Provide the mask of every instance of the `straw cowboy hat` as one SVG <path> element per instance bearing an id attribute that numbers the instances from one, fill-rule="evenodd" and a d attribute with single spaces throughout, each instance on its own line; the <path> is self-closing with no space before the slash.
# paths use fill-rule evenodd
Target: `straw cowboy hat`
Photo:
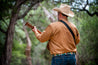
<path id="1" fill-rule="evenodd" d="M 60 12 L 70 17 L 74 17 L 74 13 L 70 10 L 71 7 L 70 6 L 65 4 L 61 4 L 59 8 L 56 7 L 52 9 L 55 11 Z"/>

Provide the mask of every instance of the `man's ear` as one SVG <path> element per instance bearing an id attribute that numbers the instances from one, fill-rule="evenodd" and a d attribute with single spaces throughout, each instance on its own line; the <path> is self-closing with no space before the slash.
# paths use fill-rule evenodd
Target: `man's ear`
<path id="1" fill-rule="evenodd" d="M 59 21 L 62 17 L 62 13 L 59 12 L 58 15 L 58 19 Z"/>

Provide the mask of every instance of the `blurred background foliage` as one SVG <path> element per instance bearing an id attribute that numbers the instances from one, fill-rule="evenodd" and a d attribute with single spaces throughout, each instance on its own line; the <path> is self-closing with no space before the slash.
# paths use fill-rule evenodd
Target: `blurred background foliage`
<path id="1" fill-rule="evenodd" d="M 98 62 L 98 46 L 97 42 L 98 44 L 97 38 L 98 40 L 98 25 L 97 20 L 98 22 L 98 16 L 96 15 L 95 14 L 92 18 L 89 14 L 88 16 L 88 13 L 84 11 L 77 11 L 73 10 L 75 13 L 75 17 L 73 18 L 69 18 L 69 21 L 73 23 L 77 26 L 78 30 L 79 30 L 81 39 L 79 44 L 77 45 L 77 49 L 79 54 L 79 58 L 81 65 L 96 65 L 98 64 L 97 60 Z M 9 65 L 27 65 L 25 53 L 26 45 L 27 41 L 26 43 L 26 37 L 25 33 L 23 29 L 24 24 L 23 23 L 28 21 L 30 23 L 35 26 L 41 31 L 42 31 L 51 23 L 49 19 L 46 16 L 44 12 L 42 7 L 43 6 L 47 8 L 47 9 L 50 13 L 53 7 L 54 8 L 56 5 L 57 7 L 61 4 L 57 2 L 54 3 L 50 1 L 52 1 L 54 0 L 50 0 L 48 1 L 43 1 L 41 4 L 42 6 L 39 6 L 35 9 L 30 10 L 26 16 L 22 19 L 18 20 L 16 26 L 15 25 L 15 30 L 13 42 L 12 53 L 11 64 Z M 30 40 L 31 38 L 32 45 L 31 54 L 32 60 L 32 64 L 35 65 L 50 65 L 51 63 L 51 57 L 52 57 L 49 53 L 49 52 L 46 48 L 47 42 L 43 43 L 40 43 L 36 38 L 34 34 L 31 29 L 27 28 L 26 28 L 29 34 Z M 8 27 L 9 23 L 9 20 L 11 15 L 10 14 L 10 10 L 9 13 L 7 13 L 8 8 L 13 5 L 15 4 L 13 3 L 9 3 L 5 5 L 8 6 L 3 12 L 6 12 L 5 14 L 1 13 L 0 14 L 3 16 L 1 17 L 0 18 L 2 18 L 2 20 L 0 20 L 0 27 L 4 30 L 6 31 Z M 0 31 L 0 56 L 2 52 L 3 48 L 5 40 L 5 34 Z M 97 7 L 98 9 L 98 1 L 95 8 L 95 6 L 92 6 L 92 10 L 90 7 L 89 10 L 91 12 L 92 12 L 96 10 Z M 22 13 L 25 9 L 26 7 L 24 6 L 23 5 L 20 13 L 22 14 Z M 11 0 L 9 1 L 14 2 L 14 0 Z M 9 15 L 7 18 L 6 15 Z M 3 18 L 4 20 L 2 23 Z M 2 0 L 4 1 L 6 0 Z M 2 6 L 4 6 L 3 4 Z"/>
<path id="2" fill-rule="evenodd" d="M 81 38 L 79 45 L 78 44 L 77 49 L 79 54 L 79 58 L 81 62 L 82 65 L 97 65 L 98 57 L 98 50 L 97 49 L 98 45 L 97 42 L 98 44 L 97 38 L 98 40 L 98 32 L 97 27 L 98 29 L 98 23 L 97 25 L 98 18 L 95 16 L 91 17 L 88 15 L 84 13 L 86 12 L 79 12 L 81 13 L 77 14 L 74 20 L 77 27 L 80 33 L 80 40 Z M 80 14 L 82 15 L 79 15 Z M 75 21 L 76 20 L 78 21 Z"/>

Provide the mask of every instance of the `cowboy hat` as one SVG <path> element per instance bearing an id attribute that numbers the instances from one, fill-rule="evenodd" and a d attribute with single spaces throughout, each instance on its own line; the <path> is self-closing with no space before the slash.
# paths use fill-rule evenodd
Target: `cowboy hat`
<path id="1" fill-rule="evenodd" d="M 74 17 L 74 13 L 70 10 L 71 7 L 70 6 L 65 4 L 61 4 L 59 8 L 56 7 L 52 9 L 55 11 L 60 12 L 70 17 Z"/>

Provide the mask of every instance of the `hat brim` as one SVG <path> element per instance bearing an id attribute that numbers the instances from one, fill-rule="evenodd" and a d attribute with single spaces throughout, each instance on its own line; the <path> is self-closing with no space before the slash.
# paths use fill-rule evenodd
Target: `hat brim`
<path id="1" fill-rule="evenodd" d="M 54 11 L 61 12 L 61 10 L 60 9 L 56 7 L 57 8 L 53 8 Z"/>
<path id="2" fill-rule="evenodd" d="M 56 8 L 53 8 L 54 11 L 60 12 L 70 17 L 74 17 L 74 13 L 72 11 L 68 11 L 71 12 L 68 14 L 68 13 L 63 12 L 60 8 L 57 8 L 57 7 Z M 70 14 L 71 13 L 71 14 Z"/>

